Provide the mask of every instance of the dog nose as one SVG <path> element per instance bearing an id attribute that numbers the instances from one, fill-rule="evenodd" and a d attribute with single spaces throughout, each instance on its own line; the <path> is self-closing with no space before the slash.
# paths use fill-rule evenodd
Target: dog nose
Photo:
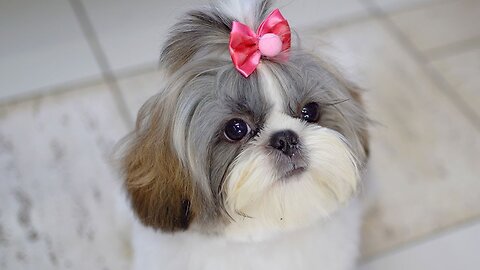
<path id="1" fill-rule="evenodd" d="M 280 151 L 284 154 L 290 157 L 292 157 L 298 150 L 299 137 L 296 133 L 290 130 L 285 130 L 274 133 L 271 137 L 270 140 L 270 146 Z"/>

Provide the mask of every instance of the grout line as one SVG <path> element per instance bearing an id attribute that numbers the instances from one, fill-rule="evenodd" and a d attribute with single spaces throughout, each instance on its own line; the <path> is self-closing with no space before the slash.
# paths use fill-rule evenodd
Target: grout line
<path id="1" fill-rule="evenodd" d="M 372 16 L 376 17 L 387 30 L 392 33 L 398 42 L 413 58 L 426 75 L 431 79 L 437 90 L 449 99 L 449 100 L 471 123 L 477 131 L 480 131 L 480 117 L 461 96 L 457 92 L 453 91 L 451 85 L 446 81 L 444 77 L 429 66 L 426 57 L 417 49 L 403 32 L 396 26 L 382 9 L 371 0 L 359 0 L 364 3 Z"/>
<path id="2" fill-rule="evenodd" d="M 97 74 L 97 75 L 81 79 L 58 84 L 59 85 L 54 85 L 30 90 L 26 93 L 4 97 L 0 98 L 0 107 L 14 105 L 23 102 L 38 99 L 46 96 L 59 94 L 77 90 L 80 88 L 84 88 L 100 84 L 105 82 L 105 80 L 101 74 Z M 158 71 L 158 67 L 157 63 L 149 63 L 128 67 L 114 72 L 116 78 L 128 78 L 151 72 Z"/>
<path id="3" fill-rule="evenodd" d="M 359 264 L 367 264 L 386 256 L 392 255 L 415 247 L 428 242 L 434 241 L 446 236 L 451 235 L 461 230 L 467 229 L 473 226 L 480 224 L 480 217 L 474 217 L 450 225 L 450 226 L 432 231 L 420 237 L 418 237 L 413 240 L 403 243 L 399 244 L 392 248 L 382 251 L 370 256 L 360 259 Z"/>
<path id="4" fill-rule="evenodd" d="M 102 49 L 97 35 L 93 26 L 90 21 L 86 10 L 81 0 L 69 0 L 70 3 L 80 25 L 83 33 L 98 64 L 101 70 L 103 78 L 111 91 L 112 95 L 123 120 L 128 128 L 132 128 L 134 126 L 134 122 L 129 112 L 128 107 L 122 94 L 115 75 L 112 70 L 105 54 Z"/>
<path id="5" fill-rule="evenodd" d="M 444 46 L 431 49 L 424 52 L 428 61 L 432 61 L 451 56 L 451 55 L 455 55 L 474 50 L 480 48 L 480 36 L 477 37 L 450 44 Z"/>
<path id="6" fill-rule="evenodd" d="M 39 99 L 50 95 L 54 95 L 74 91 L 80 88 L 85 88 L 100 84 L 104 82 L 103 78 L 99 75 L 98 75 L 84 79 L 77 80 L 59 84 L 47 87 L 42 87 L 30 90 L 26 93 L 19 94 L 11 96 L 3 97 L 0 100 L 0 107 L 15 105 L 27 101 Z"/>

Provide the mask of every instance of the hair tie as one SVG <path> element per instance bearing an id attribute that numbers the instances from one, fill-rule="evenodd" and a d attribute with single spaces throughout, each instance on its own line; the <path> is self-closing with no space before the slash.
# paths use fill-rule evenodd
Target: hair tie
<path id="1" fill-rule="evenodd" d="M 235 67 L 244 77 L 248 77 L 257 67 L 262 56 L 272 58 L 288 50 L 291 44 L 291 33 L 289 25 L 287 21 L 282 15 L 278 9 L 274 9 L 260 25 L 256 33 L 246 25 L 236 21 L 233 22 L 232 29 L 230 34 L 229 49 L 231 57 Z"/>

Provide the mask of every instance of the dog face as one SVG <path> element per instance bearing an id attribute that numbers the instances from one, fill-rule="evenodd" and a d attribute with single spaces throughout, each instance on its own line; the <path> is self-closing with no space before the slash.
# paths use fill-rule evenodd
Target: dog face
<path id="1" fill-rule="evenodd" d="M 161 62 L 166 74 L 166 86 L 159 94 L 151 98 L 140 110 L 135 131 L 128 138 L 123 162 L 126 178 L 126 188 L 137 216 L 145 225 L 166 231 L 184 230 L 189 228 L 231 234 L 251 238 L 258 234 L 299 228 L 319 221 L 334 212 L 355 193 L 359 179 L 359 172 L 365 163 L 367 148 L 366 122 L 358 90 L 346 81 L 319 59 L 298 49 L 290 50 L 288 60 L 263 61 L 247 79 L 234 69 L 228 54 L 228 38 L 235 11 L 221 6 L 213 6 L 208 9 L 189 13 L 186 18 L 175 26 L 163 50 Z M 247 1 L 240 14 L 256 27 L 270 8 L 267 1 Z"/>

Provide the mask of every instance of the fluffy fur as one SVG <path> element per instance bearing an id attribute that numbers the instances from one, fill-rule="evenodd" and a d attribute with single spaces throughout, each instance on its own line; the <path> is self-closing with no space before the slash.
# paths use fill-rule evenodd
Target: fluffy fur
<path id="1" fill-rule="evenodd" d="M 192 11 L 174 26 L 162 52 L 161 63 L 166 75 L 165 88 L 145 104 L 139 112 L 136 128 L 126 139 L 123 161 L 126 191 L 139 222 L 134 227 L 135 269 L 348 269 L 354 265 L 358 240 L 359 213 L 356 204 L 347 205 L 356 192 L 368 153 L 366 119 L 358 89 L 344 79 L 328 65 L 315 56 L 305 53 L 294 43 L 288 61 L 277 59 L 264 59 L 257 69 L 249 78 L 245 78 L 234 69 L 228 53 L 228 40 L 232 21 L 238 20 L 255 29 L 270 11 L 270 3 L 266 0 L 229 0 L 212 5 L 202 10 Z M 271 146 L 272 135 L 287 130 L 299 136 L 296 155 L 288 156 Z M 233 118 L 241 119 L 249 125 L 251 132 L 237 143 L 227 139 L 224 133 L 226 123 Z M 301 109 L 308 103 L 317 103 L 320 109 L 320 116 L 317 122 L 307 122 L 301 119 Z"/>

